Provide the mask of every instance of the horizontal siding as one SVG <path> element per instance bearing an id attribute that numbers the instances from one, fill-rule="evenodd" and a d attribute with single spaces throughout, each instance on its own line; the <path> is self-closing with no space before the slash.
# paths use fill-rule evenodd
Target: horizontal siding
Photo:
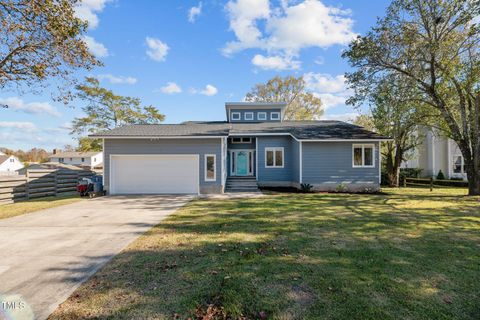
<path id="1" fill-rule="evenodd" d="M 271 122 L 272 120 L 270 120 L 270 116 L 272 112 L 279 112 L 280 114 L 280 120 L 273 120 L 274 123 L 275 122 L 279 122 L 281 119 L 281 109 L 280 108 L 276 109 L 230 109 L 230 116 L 232 112 L 238 112 L 242 115 L 240 120 L 232 120 L 230 117 L 230 122 Z M 260 112 L 264 112 L 268 115 L 266 120 L 258 120 L 257 112 L 258 113 Z M 254 119 L 252 120 L 245 120 L 245 113 L 248 112 L 253 112 L 254 114 Z"/>
<path id="2" fill-rule="evenodd" d="M 105 186 L 109 186 L 110 155 L 121 154 L 195 154 L 199 155 L 200 163 L 200 186 L 210 186 L 221 185 L 221 139 L 217 138 L 211 139 L 160 139 L 156 140 L 144 139 L 105 139 L 105 145 L 104 143 L 105 153 L 104 169 L 105 175 L 104 179 Z M 216 154 L 216 181 L 210 182 L 204 180 L 204 154 Z"/>
<path id="3" fill-rule="evenodd" d="M 293 139 L 291 139 L 292 149 L 292 167 L 293 171 L 292 172 L 292 176 L 293 182 L 297 182 L 300 183 L 300 142 L 297 141 Z"/>
<path id="4" fill-rule="evenodd" d="M 351 183 L 368 184 L 378 184 L 379 180 L 379 172 L 378 168 L 379 162 L 379 152 L 378 143 L 375 143 L 375 167 L 371 168 L 353 168 L 352 163 L 352 145 L 359 142 L 302 142 L 303 160 L 303 182 L 311 184 L 338 184 L 342 183 L 347 184 Z"/>
<path id="5" fill-rule="evenodd" d="M 294 164 L 293 160 L 292 143 L 293 139 L 288 136 L 274 136 L 270 137 L 257 137 L 258 149 L 258 181 L 273 182 L 281 182 L 279 181 L 291 182 L 293 178 Z M 284 147 L 284 168 L 265 168 L 265 148 L 269 147 Z"/>

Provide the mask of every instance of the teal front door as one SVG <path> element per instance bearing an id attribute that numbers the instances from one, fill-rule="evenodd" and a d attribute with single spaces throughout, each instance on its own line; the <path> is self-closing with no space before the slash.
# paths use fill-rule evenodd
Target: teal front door
<path id="1" fill-rule="evenodd" d="M 248 153 L 244 151 L 241 151 L 236 153 L 236 175 L 239 176 L 246 176 L 248 173 L 249 172 L 248 167 Z"/>

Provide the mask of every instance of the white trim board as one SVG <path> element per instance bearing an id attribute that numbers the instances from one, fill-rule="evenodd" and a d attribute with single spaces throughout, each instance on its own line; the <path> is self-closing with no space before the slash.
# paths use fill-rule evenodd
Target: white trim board
<path id="1" fill-rule="evenodd" d="M 285 167 L 284 147 L 265 147 L 264 150 L 265 155 L 264 159 L 265 163 L 264 165 L 266 169 L 280 169 Z M 273 151 L 273 161 L 275 165 L 271 166 L 267 166 L 267 152 L 269 151 Z M 280 149 L 282 156 L 282 164 L 281 166 L 277 166 L 276 163 L 276 151 L 279 151 Z"/>
<path id="2" fill-rule="evenodd" d="M 375 153 L 376 151 L 375 144 L 363 143 L 356 143 L 352 144 L 352 168 L 375 168 L 375 162 L 376 164 L 375 157 L 376 159 Z M 364 164 L 365 156 L 365 150 L 366 146 L 368 148 L 372 147 L 372 165 L 366 165 Z M 362 151 L 362 165 L 355 165 L 354 150 L 360 147 L 361 147 Z"/>
<path id="3" fill-rule="evenodd" d="M 204 181 L 207 182 L 215 182 L 217 179 L 217 170 L 216 168 L 217 164 L 216 155 L 214 154 L 204 154 Z M 213 157 L 214 161 L 214 178 L 212 179 L 208 178 L 207 175 L 207 157 Z"/>

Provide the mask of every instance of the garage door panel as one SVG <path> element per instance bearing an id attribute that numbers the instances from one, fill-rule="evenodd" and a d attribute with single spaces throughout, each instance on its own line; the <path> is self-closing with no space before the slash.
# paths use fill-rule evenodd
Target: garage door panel
<path id="1" fill-rule="evenodd" d="M 137 155 L 133 156 L 112 156 L 111 161 L 112 170 L 111 179 L 111 194 L 158 194 L 167 193 L 171 194 L 176 193 L 198 193 L 199 175 L 199 161 L 197 155 Z"/>

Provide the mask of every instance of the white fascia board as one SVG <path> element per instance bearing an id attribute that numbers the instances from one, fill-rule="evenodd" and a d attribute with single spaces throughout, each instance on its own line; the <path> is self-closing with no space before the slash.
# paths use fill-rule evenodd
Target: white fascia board
<path id="1" fill-rule="evenodd" d="M 159 139 L 219 139 L 227 137 L 226 135 L 224 136 L 87 136 L 91 138 L 110 139 L 154 139 L 152 140 Z"/>

